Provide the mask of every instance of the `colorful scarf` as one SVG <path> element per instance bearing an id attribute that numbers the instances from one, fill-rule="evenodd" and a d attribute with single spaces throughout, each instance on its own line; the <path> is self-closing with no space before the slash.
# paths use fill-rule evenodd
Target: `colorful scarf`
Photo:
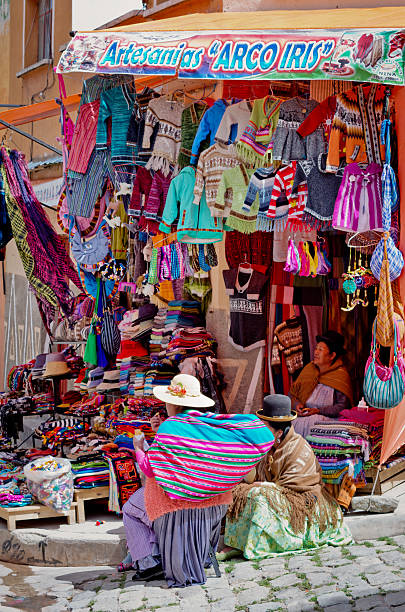
<path id="1" fill-rule="evenodd" d="M 243 479 L 246 474 L 263 458 L 274 442 L 274 438 L 268 427 L 254 415 L 201 413 L 195 410 L 189 410 L 168 419 L 160 425 L 158 433 L 147 455 L 156 480 L 170 498 L 197 501 L 205 500 L 230 490 Z"/>

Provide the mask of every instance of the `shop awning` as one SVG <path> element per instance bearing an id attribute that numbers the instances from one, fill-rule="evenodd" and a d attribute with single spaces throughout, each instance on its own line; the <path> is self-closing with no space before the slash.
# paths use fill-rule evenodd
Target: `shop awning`
<path id="1" fill-rule="evenodd" d="M 196 14 L 103 30 L 77 33 L 60 59 L 58 71 L 64 73 L 79 72 L 145 75 L 172 75 L 181 78 L 250 80 L 255 79 L 289 80 L 294 79 L 338 79 L 404 85 L 405 7 L 381 7 L 373 9 L 348 9 L 303 11 L 269 11 L 242 13 L 212 13 Z"/>

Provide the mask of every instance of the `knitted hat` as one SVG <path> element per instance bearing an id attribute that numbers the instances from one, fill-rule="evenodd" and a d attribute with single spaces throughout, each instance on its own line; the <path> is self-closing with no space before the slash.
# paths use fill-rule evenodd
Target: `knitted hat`
<path id="1" fill-rule="evenodd" d="M 97 386 L 97 391 L 120 390 L 120 374 L 119 370 L 115 370 L 105 371 L 104 374 L 102 383 Z"/>
<path id="2" fill-rule="evenodd" d="M 201 393 L 199 380 L 195 377 L 187 374 L 179 374 L 174 376 L 169 386 L 156 386 L 152 389 L 155 397 L 164 402 L 175 405 L 199 408 L 204 408 L 213 406 L 216 402 Z"/>
<path id="3" fill-rule="evenodd" d="M 62 376 L 71 373 L 71 371 L 68 366 L 64 354 L 61 352 L 57 353 L 51 353 L 46 356 L 46 362 L 45 371 L 42 377 L 51 377 Z"/>
<path id="4" fill-rule="evenodd" d="M 290 422 L 297 418 L 297 413 L 291 410 L 291 400 L 288 396 L 280 394 L 266 395 L 263 400 L 263 408 L 257 411 L 256 415 L 262 420 L 275 423 Z"/>

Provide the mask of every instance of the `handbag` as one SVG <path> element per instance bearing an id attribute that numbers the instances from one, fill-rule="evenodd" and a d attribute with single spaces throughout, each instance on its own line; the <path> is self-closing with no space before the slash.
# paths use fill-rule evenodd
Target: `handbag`
<path id="1" fill-rule="evenodd" d="M 389 276 L 390 266 L 387 256 L 386 244 L 386 240 L 384 236 L 384 258 L 382 262 L 380 277 L 380 285 L 377 309 L 376 326 L 376 341 L 383 346 L 389 346 L 393 345 L 395 332 L 394 327 L 394 307 L 392 289 Z"/>
<path id="2" fill-rule="evenodd" d="M 101 329 L 101 345 L 108 357 L 115 358 L 119 351 L 121 342 L 121 336 L 116 322 L 115 321 L 113 313 L 109 305 L 103 283 L 102 295 L 103 305 L 103 317 Z"/>
<path id="3" fill-rule="evenodd" d="M 95 305 L 94 312 L 89 332 L 87 339 L 85 350 L 83 358 L 84 362 L 93 365 L 98 366 L 97 351 L 97 332 L 96 327 L 98 320 L 98 314 L 97 316 L 98 309 L 100 290 L 100 279 L 98 278 L 96 279 L 97 287 L 97 292 Z"/>
<path id="4" fill-rule="evenodd" d="M 101 264 L 105 261 L 110 252 L 110 238 L 107 225 L 104 222 L 99 228 L 96 234 L 89 238 L 83 239 L 78 230 L 74 235 L 72 241 L 72 254 L 80 268 L 83 268 L 88 271 L 97 270 Z"/>
<path id="5" fill-rule="evenodd" d="M 363 388 L 365 400 L 369 406 L 379 409 L 390 409 L 397 406 L 402 400 L 404 393 L 404 381 L 398 363 L 398 341 L 397 326 L 394 324 L 394 362 L 392 367 L 383 366 L 377 359 L 376 336 L 376 319 L 373 324 L 372 343 L 372 348 L 369 359 L 366 366 L 365 376 Z"/>

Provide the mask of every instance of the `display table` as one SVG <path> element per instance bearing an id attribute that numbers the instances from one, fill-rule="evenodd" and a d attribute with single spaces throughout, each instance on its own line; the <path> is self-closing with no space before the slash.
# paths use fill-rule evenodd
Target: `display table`
<path id="1" fill-rule="evenodd" d="M 7 527 L 9 531 L 16 529 L 16 521 L 39 519 L 41 518 L 66 517 L 69 525 L 76 524 L 76 503 L 73 502 L 70 509 L 67 514 L 60 513 L 47 506 L 41 504 L 10 508 L 0 507 L 0 518 L 1 518 L 7 521 Z"/>
<path id="2" fill-rule="evenodd" d="M 77 512 L 77 522 L 81 523 L 85 522 L 85 517 L 84 502 L 88 500 L 101 499 L 109 499 L 109 486 L 104 486 L 102 487 L 95 487 L 87 489 L 75 489 L 74 494 L 74 501 L 76 502 Z"/>

